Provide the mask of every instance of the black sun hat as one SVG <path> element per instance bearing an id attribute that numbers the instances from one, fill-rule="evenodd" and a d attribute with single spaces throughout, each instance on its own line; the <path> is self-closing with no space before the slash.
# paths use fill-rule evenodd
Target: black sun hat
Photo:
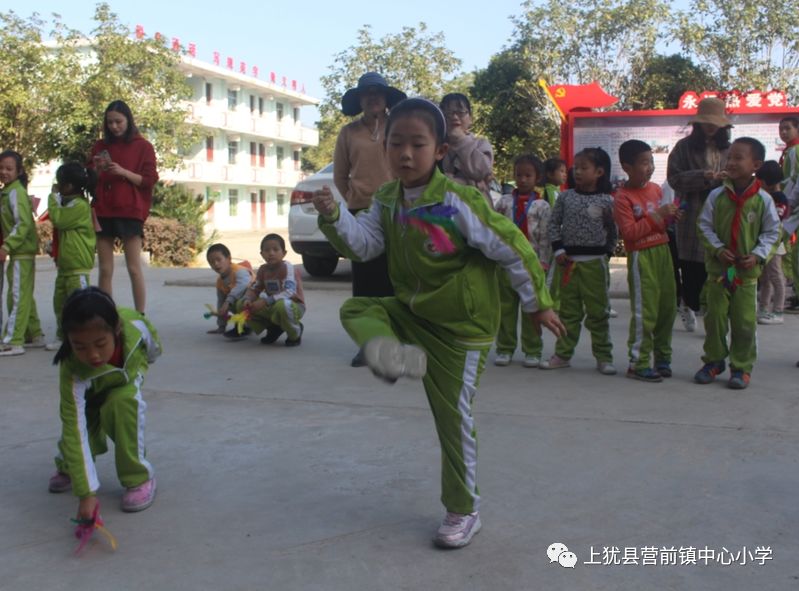
<path id="1" fill-rule="evenodd" d="M 369 88 L 374 87 L 383 89 L 385 94 L 387 107 L 390 108 L 400 101 L 406 98 L 405 93 L 393 87 L 389 86 L 383 76 L 375 72 L 367 72 L 359 78 L 357 86 L 346 91 L 343 96 L 341 101 L 343 113 L 348 116 L 354 116 L 362 112 L 360 101 L 361 92 Z"/>

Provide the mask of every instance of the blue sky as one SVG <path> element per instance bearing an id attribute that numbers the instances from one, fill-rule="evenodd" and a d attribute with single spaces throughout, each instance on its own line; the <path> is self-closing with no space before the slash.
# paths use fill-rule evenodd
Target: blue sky
<path id="1" fill-rule="evenodd" d="M 121 22 L 133 29 L 140 23 L 149 37 L 159 31 L 169 39 L 177 37 L 185 47 L 190 42 L 196 43 L 198 59 L 211 62 L 214 50 L 219 52 L 223 62 L 229 56 L 238 64 L 257 65 L 262 73 L 271 71 L 304 84 L 307 93 L 320 99 L 324 96 L 319 80 L 333 61 L 333 55 L 354 44 L 358 28 L 371 24 L 374 38 L 400 31 L 403 26 L 417 26 L 421 20 L 426 23 L 430 32 L 444 32 L 446 44 L 462 61 L 463 72 L 486 66 L 491 56 L 506 45 L 513 29 L 509 16 L 520 11 L 521 0 L 434 2 L 427 0 L 404 0 L 400 3 L 361 0 L 280 2 L 251 0 L 247 2 L 136 0 L 109 0 L 109 4 Z M 88 33 L 97 2 L 93 0 L 37 0 L 32 3 L 0 0 L 0 9 L 28 17 L 35 9 L 43 18 L 58 12 L 67 25 Z M 311 125 L 316 118 L 315 109 L 305 108 L 302 120 Z M 490 15 L 485 14 L 490 5 Z"/>

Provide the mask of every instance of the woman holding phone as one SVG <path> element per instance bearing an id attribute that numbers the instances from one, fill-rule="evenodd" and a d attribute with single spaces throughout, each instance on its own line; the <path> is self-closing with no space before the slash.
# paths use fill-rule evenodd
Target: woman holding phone
<path id="1" fill-rule="evenodd" d="M 97 249 L 99 264 L 99 287 L 108 294 L 112 294 L 112 282 L 114 263 L 114 243 L 117 238 L 122 241 L 128 273 L 131 281 L 135 310 L 145 313 L 145 288 L 141 258 L 144 220 L 148 217 L 151 204 L 153 187 L 158 179 L 155 153 L 152 145 L 139 133 L 128 105 L 119 99 L 109 104 L 104 115 L 103 138 L 97 141 L 92 148 L 88 165 L 97 171 L 98 179 L 94 209 L 98 224 L 97 235 Z"/>

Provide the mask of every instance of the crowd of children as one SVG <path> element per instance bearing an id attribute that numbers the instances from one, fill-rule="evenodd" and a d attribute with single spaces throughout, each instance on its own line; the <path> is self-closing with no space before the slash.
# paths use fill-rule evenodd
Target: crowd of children
<path id="1" fill-rule="evenodd" d="M 442 448 L 441 499 L 447 513 L 433 541 L 448 549 L 467 545 L 481 527 L 476 479 L 477 439 L 472 406 L 491 345 L 496 345 L 495 365 L 508 366 L 517 347 L 518 325 L 524 366 L 552 370 L 569 367 L 584 324 L 591 336 L 591 351 L 601 375 L 616 375 L 609 326 L 609 260 L 620 236 L 625 244 L 631 315 L 627 342 L 628 378 L 655 383 L 672 376 L 672 329 L 679 301 L 668 228 L 685 213 L 650 180 L 655 170 L 651 147 L 641 140 L 624 141 L 617 156 L 628 179 L 615 191 L 611 185 L 611 159 L 601 147 L 577 152 L 568 182 L 565 161 L 522 154 L 514 160 L 515 189 L 494 203 L 487 199 L 492 155 L 469 132 L 472 111 L 465 95 L 448 95 L 440 106 L 421 98 L 401 100 L 389 113 L 385 131 L 385 155 L 394 180 L 378 189 L 369 208 L 355 215 L 338 204 L 327 187 L 314 195 L 320 228 L 338 250 L 357 262 L 385 255 L 395 296 L 350 298 L 341 306 L 341 321 L 374 375 L 391 383 L 402 377 L 422 379 Z M 77 162 L 60 166 L 47 212 L 54 229 L 50 252 L 58 268 L 52 303 L 57 321 L 57 337 L 48 344 L 60 369 L 62 430 L 50 492 L 72 490 L 79 498 L 78 523 L 85 525 L 98 519 L 96 456 L 107 451 L 106 437 L 113 441 L 118 478 L 125 488 L 121 509 L 138 512 L 153 503 L 156 490 L 155 472 L 145 456 L 143 380 L 149 366 L 162 351 L 157 332 L 141 312 L 118 308 L 106 291 L 88 285 L 96 249 L 96 229 L 89 203 L 98 175 Z M 709 384 L 730 365 L 729 388 L 747 388 L 756 358 L 756 325 L 783 323 L 785 238 L 799 227 L 799 134 L 799 119 L 787 117 L 778 128 L 787 148 L 780 162 L 765 162 L 765 147 L 753 138 L 739 137 L 730 145 L 718 187 L 711 191 L 698 213 L 697 232 L 705 252 L 705 333 L 703 365 L 694 375 L 695 383 Z M 233 340 L 264 332 L 261 344 L 272 345 L 285 333 L 285 347 L 301 345 L 306 307 L 300 270 L 287 260 L 284 238 L 268 233 L 259 244 L 264 263 L 255 273 L 248 264 L 234 263 L 226 245 L 214 243 L 207 251 L 207 262 L 217 274 L 216 327 L 208 331 Z M 33 296 L 37 236 L 21 155 L 10 150 L 0 154 L 0 225 L 3 237 L 0 260 L 7 261 L 8 312 L 0 343 L 0 356 L 22 355 L 26 347 L 45 346 Z M 556 337 L 554 354 L 543 360 L 542 326 Z M 442 173 L 442 164 L 456 173 L 476 172 L 468 179 Z"/>

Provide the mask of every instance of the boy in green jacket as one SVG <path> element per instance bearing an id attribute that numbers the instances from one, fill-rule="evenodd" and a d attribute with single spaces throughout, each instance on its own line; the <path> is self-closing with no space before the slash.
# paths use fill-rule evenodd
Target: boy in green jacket
<path id="1" fill-rule="evenodd" d="M 708 277 L 705 287 L 708 303 L 705 321 L 704 366 L 693 376 L 697 383 L 708 384 L 725 370 L 725 360 L 729 355 L 731 374 L 728 387 L 741 390 L 748 386 L 753 365 L 756 358 L 756 311 L 757 281 L 779 238 L 780 223 L 772 197 L 763 190 L 754 175 L 765 159 L 765 147 L 756 139 L 743 137 L 735 140 L 729 151 L 724 184 L 710 193 L 700 214 L 697 225 L 705 251 L 705 261 Z M 728 327 L 731 333 L 729 349 L 727 345 Z"/>

